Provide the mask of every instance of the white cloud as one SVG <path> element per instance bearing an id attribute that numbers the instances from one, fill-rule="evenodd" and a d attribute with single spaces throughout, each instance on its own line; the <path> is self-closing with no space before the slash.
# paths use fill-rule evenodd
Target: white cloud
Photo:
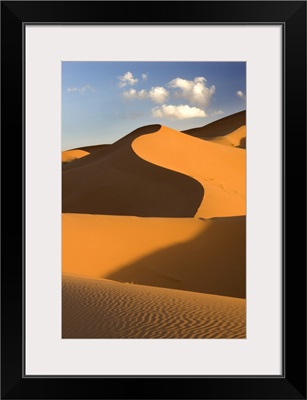
<path id="1" fill-rule="evenodd" d="M 91 85 L 87 84 L 88 85 L 85 85 L 81 87 L 73 87 L 67 88 L 67 92 L 78 92 L 82 94 L 83 94 L 87 91 L 95 92 L 96 91 Z"/>
<path id="2" fill-rule="evenodd" d="M 143 73 L 142 76 L 142 80 L 145 81 L 148 79 L 148 74 Z"/>
<path id="3" fill-rule="evenodd" d="M 135 99 L 140 97 L 138 95 L 139 91 L 138 93 L 135 89 L 131 89 L 122 93 L 123 97 L 129 99 Z"/>
<path id="4" fill-rule="evenodd" d="M 217 110 L 213 112 L 212 115 L 215 116 L 222 115 L 225 113 L 221 110 Z"/>
<path id="5" fill-rule="evenodd" d="M 124 98 L 133 100 L 134 99 L 142 100 L 146 99 L 150 99 L 154 102 L 160 104 L 161 104 L 167 100 L 169 94 L 167 90 L 163 87 L 152 87 L 150 91 L 145 91 L 147 90 L 136 91 L 135 89 L 131 89 L 127 91 L 123 92 L 123 94 Z"/>
<path id="6" fill-rule="evenodd" d="M 237 96 L 243 99 L 245 99 L 245 94 L 240 90 L 236 92 Z"/>
<path id="7" fill-rule="evenodd" d="M 132 73 L 128 71 L 123 76 L 119 76 L 118 78 L 120 82 L 119 81 L 118 85 L 120 88 L 124 87 L 128 85 L 132 85 L 131 86 L 137 83 L 138 81 L 138 79 L 133 77 L 133 75 Z"/>
<path id="8" fill-rule="evenodd" d="M 208 105 L 211 98 L 215 91 L 215 86 L 206 87 L 206 79 L 203 77 L 197 77 L 192 81 L 183 79 L 178 77 L 178 78 L 174 79 L 168 83 L 168 86 L 175 89 L 180 89 L 176 93 L 177 97 L 183 98 L 187 100 L 192 104 L 199 106 L 204 107 Z"/>
<path id="9" fill-rule="evenodd" d="M 149 92 L 149 98 L 153 101 L 161 104 L 165 102 L 169 95 L 168 91 L 163 87 L 152 87 L 152 88 Z"/>
<path id="10" fill-rule="evenodd" d="M 206 117 L 206 115 L 205 111 L 200 109 L 196 107 L 191 107 L 188 105 L 177 105 L 179 106 L 172 105 L 168 105 L 164 104 L 160 107 L 156 107 L 152 109 L 152 113 L 153 117 L 157 118 L 180 119 L 184 119 L 200 117 Z"/>
<path id="11" fill-rule="evenodd" d="M 146 90 L 143 89 L 138 92 L 136 92 L 135 97 L 136 98 L 140 99 L 141 100 L 148 98 L 148 92 L 147 94 Z"/>

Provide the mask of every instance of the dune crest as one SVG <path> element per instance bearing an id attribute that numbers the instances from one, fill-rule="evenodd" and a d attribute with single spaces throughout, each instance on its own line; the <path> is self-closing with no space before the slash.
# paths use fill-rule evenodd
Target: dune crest
<path id="1" fill-rule="evenodd" d="M 245 151 L 243 150 L 220 145 L 199 139 L 175 130 L 162 126 L 158 131 L 148 135 L 141 135 L 132 142 L 132 147 L 137 155 L 147 161 L 181 173 L 192 177 L 201 183 L 205 191 L 204 197 L 195 216 L 201 218 L 209 218 L 225 216 L 237 216 L 246 214 L 245 165 Z"/>

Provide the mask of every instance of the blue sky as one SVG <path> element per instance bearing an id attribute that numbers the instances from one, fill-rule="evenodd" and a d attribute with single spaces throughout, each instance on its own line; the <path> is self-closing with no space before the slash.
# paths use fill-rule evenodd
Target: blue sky
<path id="1" fill-rule="evenodd" d="M 141 126 L 153 124 L 162 124 L 181 131 L 187 129 L 205 125 L 213 121 L 242 110 L 246 109 L 246 64 L 242 62 L 62 62 L 62 150 L 95 144 L 112 143 Z"/>

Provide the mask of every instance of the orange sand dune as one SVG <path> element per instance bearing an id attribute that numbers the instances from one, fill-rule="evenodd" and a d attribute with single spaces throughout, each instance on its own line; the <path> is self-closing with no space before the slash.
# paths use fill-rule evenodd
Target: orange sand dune
<path id="1" fill-rule="evenodd" d="M 206 138 L 204 139 L 209 140 L 212 142 L 220 144 L 239 148 L 246 149 L 246 127 L 245 125 L 226 135 L 222 136 L 218 136 L 211 138 Z"/>
<path id="2" fill-rule="evenodd" d="M 204 294 L 122 283 L 105 280 L 89 279 L 64 274 L 63 282 L 62 338 L 245 338 L 245 300 Z"/>
<path id="3" fill-rule="evenodd" d="M 87 156 L 89 153 L 89 152 L 79 149 L 74 149 L 76 150 L 71 150 L 63 151 L 62 154 L 62 163 L 67 163 L 74 160 Z"/>
<path id="4" fill-rule="evenodd" d="M 62 227 L 62 273 L 70 273 L 97 278 L 103 278 L 152 286 L 156 286 L 236 297 L 245 298 L 245 217 L 218 218 L 205 221 L 194 218 L 142 218 L 127 216 L 113 216 L 74 214 L 63 214 Z"/>
<path id="5" fill-rule="evenodd" d="M 132 148 L 139 157 L 149 162 L 192 177 L 201 183 L 204 189 L 205 194 L 196 214 L 196 217 L 208 218 L 225 216 L 246 215 L 246 192 L 245 183 L 246 175 L 245 171 L 246 167 L 246 154 L 245 150 L 228 147 L 202 140 L 163 126 L 157 131 L 150 134 L 145 134 L 136 138 L 132 143 Z"/>
<path id="6" fill-rule="evenodd" d="M 183 132 L 196 137 L 203 138 L 212 138 L 226 135 L 236 130 L 241 127 L 246 125 L 246 110 L 239 112 L 226 117 L 220 119 L 204 126 L 183 131 Z"/>
<path id="7" fill-rule="evenodd" d="M 96 152 L 82 159 L 74 161 L 74 167 L 70 169 L 64 169 L 62 176 L 62 211 L 66 213 L 76 213 L 97 214 L 172 217 L 190 217 L 194 216 L 203 198 L 204 191 L 202 185 L 196 180 L 185 174 L 181 174 L 145 161 L 135 154 L 131 147 L 131 143 L 136 137 L 153 132 L 160 128 L 160 124 L 141 128 L 133 132 L 106 149 L 103 153 Z"/>

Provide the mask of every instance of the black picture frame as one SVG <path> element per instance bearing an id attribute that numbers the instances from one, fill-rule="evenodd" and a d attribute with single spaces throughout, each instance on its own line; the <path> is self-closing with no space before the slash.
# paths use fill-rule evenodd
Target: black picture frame
<path id="1" fill-rule="evenodd" d="M 49 1 L 1 1 L 1 77 L 2 93 L 1 116 L 1 214 L 2 218 L 1 275 L 1 398 L 6 399 L 226 399 L 306 399 L 306 1 L 199 1 L 159 2 Z M 283 251 L 284 287 L 283 376 L 231 376 L 155 377 L 78 377 L 74 376 L 40 377 L 23 376 L 24 354 L 24 247 L 25 243 L 24 208 L 25 203 L 24 158 L 24 91 L 23 72 L 24 54 L 23 31 L 26 23 L 51 24 L 174 24 L 282 24 L 284 36 L 284 74 L 283 173 Z"/>

